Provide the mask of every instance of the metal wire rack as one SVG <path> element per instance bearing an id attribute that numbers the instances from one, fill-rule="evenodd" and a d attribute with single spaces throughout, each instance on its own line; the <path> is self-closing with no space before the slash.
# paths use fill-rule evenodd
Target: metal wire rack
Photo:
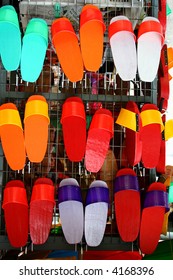
<path id="1" fill-rule="evenodd" d="M 46 176 L 52 179 L 56 189 L 61 180 L 67 176 L 72 177 L 77 179 L 83 191 L 83 198 L 85 198 L 85 194 L 88 187 L 92 181 L 100 177 L 100 173 L 96 174 L 92 174 L 85 169 L 84 162 L 74 163 L 69 161 L 64 148 L 62 132 L 60 121 L 63 101 L 68 97 L 73 95 L 81 97 L 85 105 L 87 117 L 88 128 L 95 108 L 103 107 L 108 109 L 112 112 L 115 122 L 118 115 L 120 108 L 125 106 L 126 102 L 130 100 L 137 102 L 139 106 L 147 102 L 157 103 L 157 79 L 152 83 L 141 82 L 137 74 L 135 80 L 128 82 L 122 81 L 116 71 L 106 33 L 104 43 L 104 52 L 102 64 L 99 70 L 94 76 L 97 90 L 95 95 L 92 90 L 93 85 L 92 83 L 93 73 L 84 73 L 83 81 L 75 83 L 70 82 L 63 73 L 61 68 L 51 41 L 51 37 L 49 35 L 49 43 L 43 69 L 38 80 L 34 83 L 27 83 L 21 80 L 20 69 L 12 72 L 6 72 L 0 64 L 0 103 L 10 102 L 14 102 L 23 118 L 25 104 L 29 96 L 35 94 L 41 94 L 46 97 L 49 105 L 49 114 L 50 118 L 49 135 L 47 150 L 44 160 L 39 164 L 34 164 L 27 161 L 25 168 L 21 171 L 15 172 L 11 170 L 6 162 L 1 146 L 0 147 L 0 205 L 2 200 L 3 190 L 5 183 L 12 179 L 21 179 L 25 183 L 29 201 L 34 180 L 39 177 Z M 79 0 L 41 1 L 41 0 L 22 1 L 12 1 L 18 12 L 21 28 L 21 32 L 24 33 L 27 23 L 32 17 L 40 17 L 46 20 L 50 28 L 53 19 L 63 16 L 68 17 L 72 22 L 77 34 L 79 30 L 79 15 L 82 7 L 86 4 L 90 3 L 98 6 L 102 12 L 104 21 L 107 27 L 111 18 L 117 15 L 125 15 L 132 21 L 134 30 L 137 30 L 138 26 L 143 18 L 147 15 L 152 15 L 157 16 L 158 10 L 157 1 L 146 0 Z M 117 242 L 112 237 L 118 237 L 118 233 L 113 208 L 113 181 L 108 182 L 111 192 L 110 215 L 106 230 L 105 237 L 102 244 L 112 249 L 119 248 L 125 248 L 129 244 L 124 244 L 119 238 Z M 124 146 L 124 129 L 115 124 L 114 136 L 111 142 L 110 148 L 113 152 L 115 156 L 118 169 L 124 166 L 123 150 Z M 155 170 L 145 170 L 141 164 L 135 168 L 138 175 L 142 190 L 150 181 L 155 180 Z M 5 226 L 2 208 L 0 207 L 1 222 L 0 227 L 0 249 L 6 249 L 11 248 L 6 235 Z M 57 242 L 56 234 L 50 232 L 51 241 L 46 246 L 50 248 L 56 248 L 56 241 L 59 247 L 67 248 L 67 244 L 59 238 Z M 115 169 L 112 167 L 112 179 L 115 175 Z M 54 216 L 57 217 L 58 209 L 56 206 Z"/>

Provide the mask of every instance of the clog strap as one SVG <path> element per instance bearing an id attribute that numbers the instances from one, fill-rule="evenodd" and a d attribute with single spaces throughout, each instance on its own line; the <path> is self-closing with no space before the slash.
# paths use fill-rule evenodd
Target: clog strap
<path id="1" fill-rule="evenodd" d="M 101 11 L 98 9 L 92 8 L 88 7 L 88 8 L 81 12 L 80 17 L 80 27 L 84 26 L 83 25 L 89 21 L 94 21 L 92 20 L 98 21 L 102 24 L 103 28 L 103 33 L 105 32 L 106 28 L 106 27 L 104 23 Z"/>
<path id="2" fill-rule="evenodd" d="M 5 209 L 6 205 L 10 204 L 11 203 L 16 203 L 21 204 L 27 207 L 28 207 L 28 203 L 26 194 L 26 190 L 25 188 L 17 187 L 12 187 L 8 188 L 8 187 L 4 189 L 4 195 L 2 208 Z"/>
<path id="3" fill-rule="evenodd" d="M 26 119 L 31 116 L 36 115 L 41 115 L 47 118 L 48 122 L 50 122 L 50 120 L 48 114 L 48 106 L 47 102 L 40 100 L 32 100 L 28 102 L 27 101 L 25 110 L 24 123 Z"/>
<path id="4" fill-rule="evenodd" d="M 88 191 L 86 199 L 86 205 L 92 204 L 93 203 L 102 202 L 109 203 L 109 189 L 105 187 L 101 187 L 97 186 L 98 187 L 93 187 L 88 189 Z"/>
<path id="5" fill-rule="evenodd" d="M 18 28 L 19 28 L 19 24 L 18 17 L 17 13 L 15 9 L 12 5 L 5 5 L 0 8 L 0 24 L 6 22 L 12 24 Z"/>
<path id="6" fill-rule="evenodd" d="M 79 186 L 73 185 L 65 185 L 63 186 L 58 188 L 58 202 L 59 204 L 65 201 L 77 201 L 82 202 L 81 190 Z"/>
<path id="7" fill-rule="evenodd" d="M 55 204 L 54 197 L 54 186 L 46 184 L 37 184 L 33 186 L 32 194 L 31 199 L 31 204 L 34 201 L 40 201 L 38 200 L 48 201 L 53 202 L 51 203 Z"/>
<path id="8" fill-rule="evenodd" d="M 143 127 L 151 124 L 160 124 L 161 130 L 162 132 L 164 129 L 164 127 L 161 116 L 161 113 L 157 110 L 149 109 L 151 110 L 148 110 L 142 111 L 140 115 L 141 115 L 142 125 Z"/>
<path id="9" fill-rule="evenodd" d="M 95 114 L 93 117 L 92 122 L 91 120 L 90 130 L 93 129 L 97 128 L 98 129 L 102 129 L 107 131 L 110 132 L 112 138 L 113 136 L 113 117 L 109 115 L 105 114 Z"/>
<path id="10" fill-rule="evenodd" d="M 128 20 L 118 20 L 114 22 L 109 25 L 108 31 L 109 39 L 116 33 L 122 31 L 127 31 L 133 34 L 135 41 L 136 39 L 136 37 L 133 30 L 132 23 Z"/>
<path id="11" fill-rule="evenodd" d="M 15 125 L 21 128 L 22 130 L 22 125 L 20 117 L 18 110 L 10 109 L 4 109 L 0 110 L 0 126 L 6 125 L 10 124 Z"/>
<path id="12" fill-rule="evenodd" d="M 30 35 L 28 34 L 33 34 L 41 36 L 43 39 L 44 37 L 45 43 L 46 41 L 46 46 L 48 46 L 48 27 L 47 23 L 44 19 L 38 18 L 34 18 L 30 20 L 28 24 L 25 32 L 25 36 Z"/>
<path id="13" fill-rule="evenodd" d="M 139 127 L 138 125 L 139 121 L 139 117 L 138 114 L 135 113 L 129 110 L 122 108 L 121 108 L 120 112 L 116 121 L 116 123 L 127 128 L 132 130 L 136 132 L 139 131 Z"/>
<path id="14" fill-rule="evenodd" d="M 60 32 L 69 32 L 73 34 L 77 37 L 77 36 L 71 23 L 67 18 L 61 18 L 54 20 L 51 26 L 51 29 L 52 41 L 56 35 Z"/>
<path id="15" fill-rule="evenodd" d="M 62 115 L 61 120 L 61 124 L 65 118 L 73 116 L 78 117 L 80 117 L 84 119 L 86 118 L 85 113 L 84 107 L 83 103 L 78 102 L 74 101 L 69 101 L 71 102 L 65 102 L 63 105 Z"/>
<path id="16" fill-rule="evenodd" d="M 140 36 L 148 32 L 154 32 L 158 33 L 161 37 L 162 45 L 164 42 L 164 38 L 162 28 L 162 24 L 161 26 L 160 22 L 155 21 L 151 20 L 143 22 L 142 22 L 139 28 L 138 33 L 138 40 Z"/>
<path id="17" fill-rule="evenodd" d="M 116 177 L 114 183 L 114 193 L 116 193 L 120 191 L 128 190 L 139 191 L 139 186 L 137 177 L 132 175 L 126 174 L 128 175 L 124 175 Z"/>
<path id="18" fill-rule="evenodd" d="M 144 208 L 152 207 L 156 206 L 163 207 L 165 208 L 165 212 L 168 212 L 169 211 L 168 198 L 168 193 L 163 191 L 158 190 L 154 190 L 152 191 L 148 191 L 146 194 L 144 202 Z"/>

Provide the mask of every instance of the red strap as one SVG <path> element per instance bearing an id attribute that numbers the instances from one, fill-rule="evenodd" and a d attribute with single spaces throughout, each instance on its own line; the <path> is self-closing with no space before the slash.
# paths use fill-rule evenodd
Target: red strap
<path id="1" fill-rule="evenodd" d="M 128 31 L 132 33 L 133 33 L 135 40 L 136 38 L 136 37 L 133 31 L 132 23 L 128 20 L 120 20 L 116 21 L 110 24 L 109 27 L 108 31 L 109 35 L 109 39 L 116 33 L 122 31 Z"/>
<path id="2" fill-rule="evenodd" d="M 92 120 L 90 127 L 90 129 L 96 129 L 94 128 L 101 129 L 111 132 L 110 133 L 112 138 L 113 136 L 113 120 L 112 116 L 105 114 L 95 114 Z"/>
<path id="3" fill-rule="evenodd" d="M 139 37 L 145 33 L 150 32 L 154 32 L 159 33 L 162 39 L 162 44 L 164 43 L 164 39 L 163 35 L 162 26 L 159 22 L 151 20 L 144 22 L 140 25 L 138 33 L 138 40 L 139 38 Z"/>
<path id="4" fill-rule="evenodd" d="M 80 15 L 80 27 L 84 24 L 88 22 L 89 21 L 93 20 L 100 21 L 100 22 L 103 26 L 103 31 L 104 33 L 106 28 L 104 23 L 103 20 L 101 11 L 98 9 L 88 8 L 84 10 Z"/>
<path id="5" fill-rule="evenodd" d="M 34 185 L 32 192 L 31 200 L 31 204 L 34 201 L 44 200 L 45 201 L 49 201 L 53 203 L 54 204 L 55 204 L 54 197 L 54 186 L 45 184 L 37 184 L 39 185 Z"/>
<path id="6" fill-rule="evenodd" d="M 70 21 L 69 20 L 65 18 L 60 18 L 62 19 L 57 19 L 52 23 L 51 28 L 52 38 L 59 32 L 66 31 L 74 33 L 76 35 L 72 25 Z"/>
<path id="7" fill-rule="evenodd" d="M 8 187 L 4 189 L 4 196 L 2 208 L 4 209 L 8 203 L 16 203 L 24 205 L 27 207 L 28 207 L 27 197 L 26 194 L 26 190 L 25 188 L 17 187 L 12 187 L 8 188 Z"/>
<path id="8" fill-rule="evenodd" d="M 65 102 L 63 105 L 62 115 L 61 119 L 61 123 L 63 122 L 64 118 L 74 116 L 80 117 L 84 119 L 86 118 L 85 113 L 84 107 L 83 103 L 78 102 L 74 101 L 69 101 L 71 102 Z"/>

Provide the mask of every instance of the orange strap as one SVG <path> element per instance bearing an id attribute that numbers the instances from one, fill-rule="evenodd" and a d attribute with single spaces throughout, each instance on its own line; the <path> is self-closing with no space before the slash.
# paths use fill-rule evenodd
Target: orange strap
<path id="1" fill-rule="evenodd" d="M 138 115 L 135 113 L 126 109 L 122 108 L 121 108 L 120 112 L 117 118 L 116 123 L 127 128 L 132 130 L 136 132 L 137 132 L 137 121 Z"/>
<path id="2" fill-rule="evenodd" d="M 15 125 L 21 128 L 21 130 L 22 128 L 23 130 L 22 125 L 20 117 L 18 110 L 10 109 L 2 109 L 4 110 L 0 110 L 0 126 L 6 125 L 10 124 Z"/>
<path id="3" fill-rule="evenodd" d="M 109 39 L 116 33 L 122 31 L 127 31 L 131 32 L 134 36 L 135 40 L 136 38 L 136 37 L 133 31 L 132 23 L 128 20 L 120 20 L 116 21 L 110 24 L 109 27 L 108 31 L 109 35 Z"/>
<path id="4" fill-rule="evenodd" d="M 26 119 L 27 118 L 34 115 L 41 115 L 47 118 L 48 122 L 50 122 L 48 114 L 48 106 L 47 102 L 40 100 L 32 100 L 26 103 L 26 105 L 25 112 L 24 123 Z"/>

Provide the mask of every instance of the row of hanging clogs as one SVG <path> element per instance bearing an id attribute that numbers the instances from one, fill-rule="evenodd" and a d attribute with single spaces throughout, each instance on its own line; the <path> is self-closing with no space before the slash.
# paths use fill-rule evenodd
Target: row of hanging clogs
<path id="1" fill-rule="evenodd" d="M 85 166 L 88 171 L 93 172 L 98 172 L 102 166 L 104 162 L 107 152 L 109 148 L 111 138 L 113 137 L 114 129 L 114 122 L 111 110 L 101 108 L 96 111 L 92 118 L 89 129 L 87 134 L 86 125 L 86 117 L 85 108 L 82 99 L 78 97 L 68 97 L 64 103 L 62 109 L 62 114 L 61 119 L 63 135 L 65 149 L 68 157 L 71 161 L 76 162 L 82 161 L 85 156 Z"/>
<path id="2" fill-rule="evenodd" d="M 39 95 L 33 95 L 27 100 L 24 115 L 24 130 L 23 132 L 22 124 L 19 113 L 14 103 L 6 103 L 0 106 L 0 135 L 4 154 L 9 165 L 12 170 L 21 170 L 25 167 L 26 155 L 31 162 L 38 163 L 42 161 L 46 153 L 47 148 L 49 120 L 48 111 L 48 105 L 45 98 Z M 76 162 L 82 161 L 85 156 L 86 169 L 93 172 L 98 172 L 102 166 L 109 148 L 110 140 L 113 136 L 113 119 L 111 111 L 104 109 L 97 110 L 92 119 L 89 131 L 87 137 L 86 122 L 86 115 L 84 105 L 81 99 L 77 97 L 71 97 L 66 99 L 63 105 L 61 120 L 65 149 L 69 160 Z"/>
<path id="3" fill-rule="evenodd" d="M 141 109 L 141 113 L 137 103 L 130 101 L 126 104 L 126 108 L 121 108 L 115 123 L 122 126 L 126 129 L 125 143 L 127 160 L 130 166 L 134 166 L 142 161 L 145 168 L 156 168 L 159 173 L 165 173 L 165 141 L 168 141 L 173 135 L 172 131 L 173 124 L 172 120 L 166 121 L 166 116 L 160 112 L 158 107 L 154 104 L 144 104 Z M 86 136 L 86 119 L 84 106 L 81 99 L 77 97 L 70 97 L 63 103 L 61 121 L 65 148 L 68 158 L 72 161 L 81 161 L 85 156 L 85 166 L 88 171 L 95 173 L 100 171 L 106 157 L 114 131 L 114 122 L 111 111 L 102 108 L 97 110 L 93 116 L 89 127 L 87 137 Z M 80 136 L 79 133 L 79 126 L 80 128 Z"/>
<path id="4" fill-rule="evenodd" d="M 114 182 L 114 202 L 116 222 L 121 239 L 125 242 L 132 242 L 139 238 L 139 246 L 143 254 L 149 254 L 153 253 L 157 246 L 164 222 L 165 214 L 169 211 L 168 198 L 168 194 L 166 191 L 166 187 L 163 183 L 157 182 L 151 184 L 146 192 L 143 205 L 141 202 L 141 197 L 138 180 L 135 172 L 132 169 L 126 168 L 118 171 Z M 16 247 L 25 246 L 28 239 L 28 230 L 33 244 L 42 244 L 46 242 L 52 225 L 53 211 L 55 205 L 54 194 L 54 187 L 52 181 L 47 178 L 40 178 L 35 181 L 32 192 L 29 210 L 26 195 L 26 191 L 22 182 L 14 180 L 7 183 L 4 192 L 3 206 L 8 237 L 12 246 Z M 98 180 L 92 182 L 87 192 L 85 202 L 85 209 L 82 200 L 82 196 L 81 189 L 76 179 L 70 178 L 62 180 L 58 188 L 58 204 L 59 212 L 63 233 L 66 240 L 69 244 L 76 244 L 81 242 L 84 234 L 87 245 L 93 247 L 99 246 L 103 239 L 105 232 L 108 215 L 109 199 L 109 190 L 107 185 L 104 181 Z"/>
<path id="5" fill-rule="evenodd" d="M 48 105 L 45 98 L 39 95 L 34 95 L 27 99 L 24 116 L 24 133 L 19 113 L 15 105 L 11 103 L 7 103 L 0 106 L 0 135 L 4 154 L 9 165 L 12 170 L 20 170 L 24 168 L 27 154 L 29 161 L 38 163 L 42 161 L 46 153 L 47 148 L 49 120 L 48 111 Z M 114 119 L 111 111 L 103 108 L 99 109 L 94 113 L 87 132 L 86 114 L 84 104 L 81 98 L 77 97 L 68 97 L 63 104 L 62 109 L 61 121 L 65 151 L 70 161 L 75 162 L 79 162 L 85 159 L 85 166 L 88 171 L 95 173 L 101 170 L 110 146 L 110 142 L 114 134 Z M 136 166 L 141 160 L 145 168 L 157 168 L 159 173 L 164 173 L 165 167 L 165 141 L 169 140 L 173 136 L 172 131 L 173 124 L 172 120 L 165 121 L 165 115 L 162 115 L 157 106 L 153 104 L 144 104 L 140 111 L 137 104 L 133 101 L 129 101 L 125 108 L 121 108 L 115 123 L 126 128 L 126 135 L 125 142 L 127 161 L 130 166 Z"/>
<path id="6" fill-rule="evenodd" d="M 71 23 L 67 18 L 59 18 L 52 22 L 51 29 L 52 43 L 55 48 L 59 61 L 64 72 L 71 82 L 76 82 L 82 80 L 84 70 L 97 72 L 102 64 L 105 25 L 103 21 L 102 14 L 98 7 L 88 4 L 83 7 L 80 14 L 80 28 L 79 32 L 80 38 L 80 43 Z M 155 17 L 146 17 L 140 25 L 138 33 L 138 49 L 136 55 L 135 36 L 133 31 L 132 24 L 128 18 L 124 16 L 117 16 L 111 19 L 108 31 L 109 35 L 110 44 L 113 56 L 114 63 L 118 73 L 123 80 L 131 80 L 135 78 L 137 70 L 137 64 L 140 78 L 144 81 L 149 82 L 153 81 L 157 74 L 160 58 L 160 53 L 164 40 L 161 23 Z M 35 82 L 41 73 L 48 45 L 48 28 L 47 23 L 43 19 L 35 18 L 31 19 L 28 24 L 21 45 L 21 36 L 17 14 L 13 6 L 6 5 L 0 8 L 0 36 L 1 40 L 0 49 L 1 56 L 4 67 L 8 71 L 16 70 L 20 63 L 22 79 L 28 82 Z"/>
<path id="7" fill-rule="evenodd" d="M 32 162 L 41 162 L 45 155 L 47 149 L 48 133 L 49 121 L 48 108 L 48 104 L 46 100 L 43 96 L 38 95 L 34 95 L 29 97 L 26 103 L 24 117 L 24 130 L 23 128 L 21 118 L 18 109 L 14 103 L 5 103 L 0 106 L 0 137 L 4 154 L 9 166 L 13 170 L 20 170 L 24 168 L 26 161 L 26 156 Z"/>
<path id="8" fill-rule="evenodd" d="M 122 80 L 127 81 L 135 79 L 137 70 L 142 81 L 148 82 L 152 82 L 155 78 L 157 74 L 160 60 L 161 51 L 164 41 L 161 24 L 160 24 L 159 20 L 153 17 L 146 17 L 141 24 L 138 33 L 138 46 L 136 51 L 136 37 L 132 28 L 132 24 L 128 18 L 124 16 L 117 16 L 111 19 L 108 31 L 110 45 L 113 57 L 113 61 L 117 71 Z M 101 11 L 96 7 L 92 5 L 86 5 L 82 10 L 80 16 L 80 31 L 79 29 L 80 44 L 70 21 L 66 18 L 61 18 L 54 21 L 51 27 L 53 45 L 64 73 L 68 77 L 70 81 L 75 82 L 82 80 L 84 69 L 88 71 L 94 72 L 98 71 L 102 63 L 103 53 L 103 47 L 105 27 L 102 17 Z"/>

